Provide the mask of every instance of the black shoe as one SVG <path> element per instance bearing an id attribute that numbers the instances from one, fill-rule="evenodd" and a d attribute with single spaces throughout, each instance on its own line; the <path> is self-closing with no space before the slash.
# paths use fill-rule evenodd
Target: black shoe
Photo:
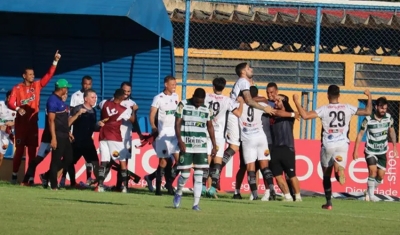
<path id="1" fill-rule="evenodd" d="M 155 195 L 158 196 L 162 196 L 162 195 L 161 191 L 157 191 L 156 189 Z"/>
<path id="2" fill-rule="evenodd" d="M 274 191 L 273 190 L 270 194 L 269 201 L 275 201 L 276 199 L 276 192 Z"/>
<path id="3" fill-rule="evenodd" d="M 241 194 L 239 193 L 240 194 L 235 194 L 233 195 L 233 199 L 236 199 L 241 200 L 242 198 Z"/>

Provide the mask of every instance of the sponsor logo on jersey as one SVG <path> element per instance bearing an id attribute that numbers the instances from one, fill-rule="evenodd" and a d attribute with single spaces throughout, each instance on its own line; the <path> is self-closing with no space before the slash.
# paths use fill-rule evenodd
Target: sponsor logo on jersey
<path id="1" fill-rule="evenodd" d="M 21 100 L 21 105 L 25 105 L 30 104 L 28 103 L 35 100 L 35 96 L 34 93 L 31 97 L 23 100 Z"/>

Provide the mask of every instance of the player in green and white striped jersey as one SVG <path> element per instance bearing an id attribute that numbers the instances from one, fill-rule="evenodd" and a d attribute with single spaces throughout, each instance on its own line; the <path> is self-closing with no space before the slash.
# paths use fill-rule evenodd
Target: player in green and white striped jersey
<path id="1" fill-rule="evenodd" d="M 181 101 L 179 104 L 175 113 L 175 130 L 180 152 L 178 167 L 181 171 L 175 196 L 173 202 L 175 208 L 178 208 L 180 204 L 182 194 L 182 190 L 190 175 L 190 169 L 194 167 L 194 203 L 192 209 L 195 210 L 200 210 L 198 206 L 200 200 L 202 189 L 202 185 L 203 169 L 208 168 L 207 139 L 208 134 L 211 140 L 213 148 L 212 147 L 211 156 L 214 157 L 217 151 L 217 147 L 215 138 L 215 134 L 212 122 L 213 116 L 213 111 L 204 105 L 206 94 L 205 90 L 201 88 L 197 88 L 194 93 L 191 99 Z"/>
<path id="2" fill-rule="evenodd" d="M 367 185 L 368 187 L 366 197 L 367 202 L 370 200 L 375 201 L 380 200 L 374 196 L 375 188 L 381 184 L 385 175 L 388 149 L 388 137 L 390 136 L 391 141 L 393 144 L 394 157 L 398 157 L 396 146 L 396 136 L 393 124 L 393 119 L 387 111 L 388 103 L 385 97 L 381 97 L 376 100 L 375 111 L 372 115 L 365 117 L 362 123 L 361 128 L 358 134 L 355 145 L 353 155 L 354 160 L 358 160 L 358 148 L 362 138 L 366 131 L 367 139 L 364 151 L 369 173 Z"/>

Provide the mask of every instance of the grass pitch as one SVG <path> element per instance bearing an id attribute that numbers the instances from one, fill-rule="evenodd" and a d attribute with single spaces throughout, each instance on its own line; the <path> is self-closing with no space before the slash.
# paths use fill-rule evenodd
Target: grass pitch
<path id="1" fill-rule="evenodd" d="M 66 190 L 52 191 L 38 187 L 30 187 L 14 186 L 0 181 L 0 234 L 5 235 L 86 234 L 141 234 L 146 235 L 167 234 L 203 235 L 275 234 L 279 235 L 286 234 L 296 235 L 323 234 L 399 234 L 400 228 L 400 203 L 394 202 L 368 202 L 353 200 L 342 200 L 338 199 L 333 201 L 333 211 L 322 210 L 321 205 L 325 202 L 323 197 L 305 197 L 303 202 L 287 202 L 275 201 L 267 202 L 230 199 L 232 195 L 220 195 L 220 199 L 212 199 L 202 198 L 200 204 L 201 211 L 191 211 L 193 195 L 187 195 L 182 198 L 181 208 L 175 210 L 172 206 L 173 197 L 168 195 L 156 196 L 144 190 L 134 190 L 130 193 L 126 194 L 108 192 L 98 193 L 87 190 Z"/>

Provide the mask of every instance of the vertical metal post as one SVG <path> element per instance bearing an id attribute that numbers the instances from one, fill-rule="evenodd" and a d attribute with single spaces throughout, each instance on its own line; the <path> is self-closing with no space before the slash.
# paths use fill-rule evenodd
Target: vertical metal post
<path id="1" fill-rule="evenodd" d="M 158 80 L 157 93 L 158 95 L 161 91 L 161 54 L 162 40 L 160 36 L 159 37 L 159 43 L 158 48 L 159 46 L 158 55 Z"/>
<path id="2" fill-rule="evenodd" d="M 181 100 L 186 99 L 187 80 L 188 66 L 188 55 L 189 39 L 189 35 L 190 15 L 190 8 L 191 0 L 186 0 L 185 13 L 185 22 L 184 41 L 184 45 L 183 62 L 182 81 L 182 95 Z"/>
<path id="3" fill-rule="evenodd" d="M 318 91 L 317 93 L 318 86 L 319 66 L 319 53 L 320 41 L 321 21 L 321 10 L 322 12 L 321 6 L 317 8 L 316 20 L 316 24 L 315 43 L 314 64 L 314 70 L 313 91 L 312 110 L 315 110 L 317 107 L 317 99 Z M 314 119 L 313 118 L 311 125 L 311 139 L 315 139 L 316 120 Z"/>

